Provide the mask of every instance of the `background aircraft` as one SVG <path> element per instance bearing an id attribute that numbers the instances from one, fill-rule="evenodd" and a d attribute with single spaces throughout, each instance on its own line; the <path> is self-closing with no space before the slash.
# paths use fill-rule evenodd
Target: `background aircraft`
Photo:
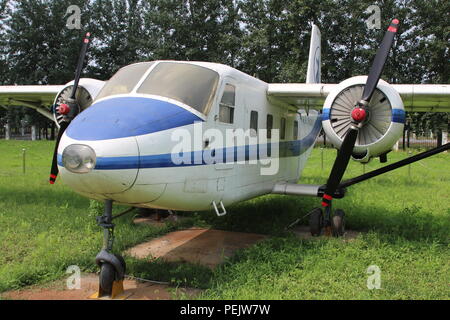
<path id="1" fill-rule="evenodd" d="M 394 19 L 388 28 L 368 75 L 350 78 L 339 84 L 322 84 L 320 77 L 321 56 L 320 33 L 315 25 L 312 31 L 307 79 L 306 84 L 269 84 L 225 65 L 204 62 L 156 61 L 134 64 L 122 68 L 107 82 L 80 78 L 84 59 L 89 42 L 89 33 L 84 41 L 74 81 L 62 86 L 0 86 L 0 104 L 28 106 L 54 120 L 60 128 L 51 168 L 50 183 L 54 183 L 59 173 L 64 182 L 78 193 L 89 198 L 105 201 L 105 214 L 97 220 L 105 230 L 105 246 L 96 258 L 100 268 L 100 294 L 115 295 L 120 288 L 126 265 L 120 256 L 112 254 L 113 236 L 112 202 L 138 207 L 191 211 L 214 209 L 219 216 L 225 214 L 227 205 L 269 193 L 322 197 L 322 207 L 310 212 L 310 230 L 313 235 L 320 235 L 324 227 L 327 234 L 342 235 L 344 231 L 344 214 L 342 210 L 331 211 L 332 198 L 345 196 L 345 187 L 448 149 L 446 145 L 345 182 L 340 182 L 350 159 L 365 163 L 378 156 L 383 163 L 387 160 L 387 154 L 402 135 L 406 111 L 450 111 L 450 85 L 391 85 L 380 79 L 399 21 Z M 333 144 L 339 151 L 327 183 L 321 186 L 296 184 L 322 127 Z M 178 141 L 172 139 L 181 131 L 194 138 L 199 127 L 206 133 L 211 128 L 225 136 L 227 131 L 254 130 L 244 139 L 235 138 L 233 146 L 216 141 L 217 136 L 200 135 L 200 142 L 196 141 L 186 149 L 176 151 Z M 268 176 L 260 173 L 269 165 L 262 160 L 278 161 L 277 170 Z M 251 143 L 249 139 L 263 129 L 267 141 Z M 173 159 L 178 152 L 186 161 L 176 164 Z M 47 106 L 53 103 L 52 112 Z"/>

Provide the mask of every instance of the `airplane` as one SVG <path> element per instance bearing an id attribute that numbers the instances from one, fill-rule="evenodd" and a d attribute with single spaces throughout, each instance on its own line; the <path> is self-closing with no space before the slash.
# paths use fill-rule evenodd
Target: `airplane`
<path id="1" fill-rule="evenodd" d="M 321 35 L 317 25 L 312 27 L 306 83 L 267 83 L 228 66 L 217 63 L 163 60 L 137 63 L 123 67 L 107 82 L 80 77 L 90 38 L 89 32 L 84 40 L 75 74 L 75 80 L 64 85 L 16 86 L 0 86 L 0 105 L 15 105 L 31 107 L 55 122 L 60 128 L 55 147 L 49 181 L 53 184 L 59 175 L 64 183 L 84 197 L 105 202 L 105 213 L 96 220 L 104 230 L 104 246 L 95 259 L 100 268 L 99 295 L 116 296 L 122 291 L 126 265 L 122 257 L 113 253 L 114 228 L 112 210 L 113 202 L 133 207 L 185 211 L 201 211 L 214 210 L 218 216 L 226 215 L 226 206 L 266 194 L 278 194 L 320 197 L 322 205 L 309 213 L 309 225 L 312 236 L 323 234 L 341 236 L 345 233 L 345 214 L 341 209 L 332 210 L 332 198 L 342 198 L 349 186 L 449 149 L 450 143 L 346 181 L 342 179 L 350 159 L 364 163 L 379 156 L 381 162 L 387 162 L 387 155 L 403 133 L 406 111 L 450 112 L 450 85 L 408 84 L 390 84 L 380 78 L 400 22 L 395 18 L 388 27 L 368 75 L 352 77 L 338 84 L 321 84 Z M 326 185 L 297 184 L 322 128 L 338 152 Z"/>

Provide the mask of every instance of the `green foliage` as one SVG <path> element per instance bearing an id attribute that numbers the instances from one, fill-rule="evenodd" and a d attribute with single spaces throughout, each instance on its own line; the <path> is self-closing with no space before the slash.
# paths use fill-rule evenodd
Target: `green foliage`
<path id="1" fill-rule="evenodd" d="M 420 113 L 416 112 L 414 113 L 410 113 L 409 115 L 411 119 L 410 124 L 411 122 L 411 130 L 417 134 L 422 135 L 428 136 L 430 132 L 438 134 L 443 130 L 448 132 L 449 128 L 450 120 L 449 113 L 433 113 L 429 112 L 425 113 Z"/>
<path id="2" fill-rule="evenodd" d="M 94 0 L 61 1 L 39 0 L 0 0 L 0 15 L 4 16 L 0 31 L 4 33 L 8 49 L 8 82 L 21 84 L 34 83 L 63 83 L 71 80 L 78 55 L 82 34 L 89 30 L 93 35 L 93 43 L 89 55 L 88 75 L 107 79 L 120 67 L 140 60 L 163 59 L 197 60 L 227 63 L 269 82 L 282 81 L 303 81 L 305 77 L 309 43 L 309 33 L 313 22 L 321 27 L 323 42 L 323 82 L 338 82 L 353 75 L 366 74 L 384 33 L 385 28 L 393 17 L 399 18 L 402 24 L 392 53 L 382 77 L 393 83 L 405 82 L 414 83 L 448 83 L 449 79 L 449 2 L 434 0 L 377 1 L 335 0 L 316 1 L 310 0 L 285 1 L 275 0 L 239 0 L 235 1 L 215 0 L 200 1 L 196 0 L 177 1 L 173 0 Z M 66 29 L 66 8 L 73 3 L 81 7 L 82 13 L 82 31 Z M 364 11 L 373 4 L 380 6 L 382 30 L 367 30 L 366 21 L 370 14 Z"/>
<path id="3" fill-rule="evenodd" d="M 93 38 L 90 51 L 92 55 L 92 59 L 88 68 L 88 73 L 94 77 L 103 80 L 109 79 L 119 68 L 132 63 L 150 59 L 146 49 L 149 44 L 152 45 L 152 38 L 142 22 L 148 9 L 147 1 L 133 0 L 99 0 L 93 1 L 89 10 L 92 12 L 91 20 L 85 28 L 92 32 Z"/>
<path id="4" fill-rule="evenodd" d="M 7 17 L 7 1 L 5 0 L 0 0 L 0 85 L 4 83 L 3 82 L 7 80 L 6 74 L 7 68 L 6 60 L 7 54 L 7 42 L 5 39 L 6 27 L 5 22 L 4 22 Z"/>
<path id="5" fill-rule="evenodd" d="M 10 83 L 23 84 L 61 84 L 72 80 L 79 53 L 80 41 L 83 32 L 78 30 L 69 30 L 66 26 L 66 9 L 71 5 L 79 5 L 83 13 L 83 19 L 87 19 L 87 6 L 90 1 L 84 0 L 73 1 L 69 0 L 55 1 L 45 0 L 24 0 L 20 1 L 12 1 L 14 8 L 7 23 L 9 30 L 5 36 L 8 43 L 8 65 L 10 70 L 9 77 Z"/>

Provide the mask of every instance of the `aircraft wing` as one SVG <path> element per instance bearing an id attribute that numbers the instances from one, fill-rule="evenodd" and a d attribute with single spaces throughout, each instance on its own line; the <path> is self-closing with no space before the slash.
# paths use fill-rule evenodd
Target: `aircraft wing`
<path id="1" fill-rule="evenodd" d="M 406 111 L 415 112 L 450 112 L 450 85 L 432 84 L 396 84 L 391 86 L 400 94 Z M 269 84 L 267 94 L 270 99 L 282 102 L 299 107 L 308 107 L 314 109 L 321 110 L 324 102 L 328 94 L 335 88 L 336 84 L 306 83 L 292 83 L 288 84 Z"/>
<path id="2" fill-rule="evenodd" d="M 51 120 L 53 120 L 53 116 L 48 106 L 52 105 L 56 96 L 64 87 L 63 85 L 26 85 L 24 86 L 0 86 L 0 106 L 25 106 L 33 108 Z"/>

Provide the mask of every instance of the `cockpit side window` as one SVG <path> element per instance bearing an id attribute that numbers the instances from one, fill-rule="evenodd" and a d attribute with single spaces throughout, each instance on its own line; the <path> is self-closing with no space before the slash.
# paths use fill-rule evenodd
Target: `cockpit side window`
<path id="1" fill-rule="evenodd" d="M 96 100 L 109 96 L 113 95 L 124 94 L 130 93 L 138 83 L 147 70 L 149 69 L 154 62 L 147 62 L 141 63 L 134 64 L 121 68 L 105 85 L 101 90 L 96 98 Z"/>
<path id="2" fill-rule="evenodd" d="M 235 86 L 226 83 L 223 95 L 219 106 L 219 121 L 225 123 L 232 124 L 234 121 L 235 96 Z"/>
<path id="3" fill-rule="evenodd" d="M 210 69 L 193 64 L 169 62 L 160 62 L 150 73 L 138 90 L 137 93 L 157 95 L 169 98 L 183 103 L 206 115 L 209 113 L 217 87 L 219 79 L 218 73 Z"/>

